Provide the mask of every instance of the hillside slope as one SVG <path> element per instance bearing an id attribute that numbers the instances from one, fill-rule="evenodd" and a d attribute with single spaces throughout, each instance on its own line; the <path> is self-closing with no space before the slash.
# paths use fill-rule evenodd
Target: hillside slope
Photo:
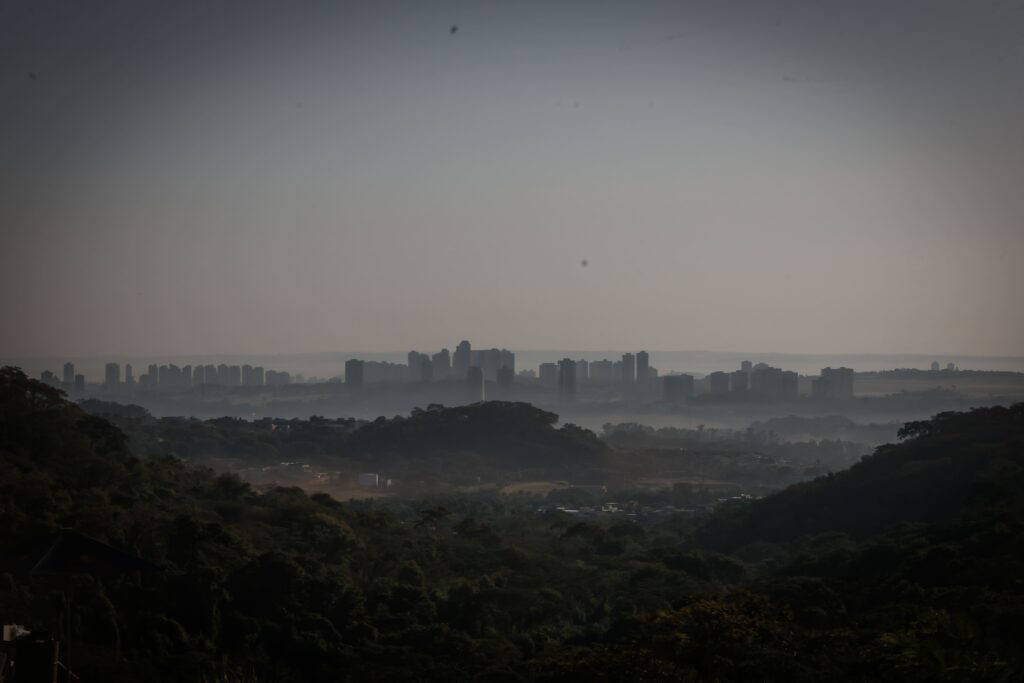
<path id="1" fill-rule="evenodd" d="M 723 510 L 714 516 L 699 534 L 700 543 L 727 552 L 755 542 L 791 542 L 803 536 L 833 531 L 860 538 L 876 534 L 896 524 L 947 522 L 996 510 L 1020 514 L 1024 493 L 1024 403 L 1008 407 L 982 408 L 963 413 L 943 413 L 928 421 L 909 423 L 900 430 L 901 443 L 884 445 L 848 470 L 794 486 L 756 502 Z"/>

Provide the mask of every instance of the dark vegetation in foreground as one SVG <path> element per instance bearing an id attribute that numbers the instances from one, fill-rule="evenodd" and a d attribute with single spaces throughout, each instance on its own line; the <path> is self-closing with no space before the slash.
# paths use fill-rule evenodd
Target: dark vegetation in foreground
<path id="1" fill-rule="evenodd" d="M 287 487 L 256 493 L 240 480 L 168 457 L 137 458 L 120 429 L 64 400 L 58 392 L 9 368 L 0 370 L 0 616 L 36 629 L 56 628 L 63 592 L 72 594 L 75 667 L 83 680 L 148 681 L 525 680 L 899 680 L 1020 680 L 1024 614 L 1024 404 L 947 414 L 903 427 L 900 444 L 883 446 L 849 470 L 798 485 L 763 500 L 724 506 L 705 520 L 670 519 L 653 524 L 583 521 L 497 495 L 463 496 L 380 509 L 371 503 L 347 504 Z M 159 565 L 159 572 L 108 577 L 29 578 L 26 573 L 41 542 L 68 525 Z M 569 467 L 577 460 L 571 445 L 544 455 Z"/>

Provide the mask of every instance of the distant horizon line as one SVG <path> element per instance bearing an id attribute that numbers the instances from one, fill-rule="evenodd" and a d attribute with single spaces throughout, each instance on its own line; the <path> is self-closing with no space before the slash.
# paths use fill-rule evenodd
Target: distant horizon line
<path id="1" fill-rule="evenodd" d="M 542 353 L 561 354 L 581 353 L 590 354 L 615 354 L 645 352 L 652 354 L 715 354 L 745 356 L 840 357 L 906 357 L 939 359 L 954 358 L 1024 360 L 1024 355 L 964 353 L 946 352 L 942 353 L 920 352 L 814 352 L 695 349 L 608 348 L 598 349 L 588 349 L 567 347 L 537 348 L 522 348 L 483 346 L 473 346 L 474 349 L 506 348 L 514 353 L 525 353 L 538 354 Z M 126 353 L 98 353 L 80 354 L 0 355 L 4 361 L 38 361 L 64 358 L 69 359 L 110 360 L 115 358 L 130 359 L 148 359 L 160 357 L 175 358 L 279 357 L 347 356 L 407 354 L 417 348 L 375 351 L 367 350 L 350 351 L 344 350 L 274 352 L 250 352 Z"/>

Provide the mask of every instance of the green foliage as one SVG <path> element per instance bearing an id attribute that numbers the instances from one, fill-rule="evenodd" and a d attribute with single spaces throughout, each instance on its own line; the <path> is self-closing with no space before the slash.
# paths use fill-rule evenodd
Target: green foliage
<path id="1" fill-rule="evenodd" d="M 1024 516 L 1021 501 L 1024 406 L 978 410 L 908 425 L 899 444 L 883 447 L 855 467 L 761 500 L 721 506 L 699 529 L 679 518 L 651 524 L 537 513 L 535 503 L 488 493 L 383 505 L 373 501 L 345 503 L 285 486 L 258 492 L 237 478 L 180 460 L 199 449 L 280 455 L 298 444 L 315 444 L 326 454 L 411 461 L 483 452 L 489 467 L 525 451 L 539 465 L 556 456 L 556 467 L 586 466 L 609 457 L 608 449 L 582 429 L 556 429 L 554 415 L 519 404 L 483 404 L 455 410 L 434 406 L 405 418 L 378 421 L 363 427 L 341 421 L 158 421 L 133 411 L 111 417 L 127 432 L 65 400 L 59 392 L 6 367 L 0 377 L 0 613 L 40 630 L 59 628 L 65 593 L 72 598 L 72 666 L 84 680 L 202 682 L 484 680 L 608 681 L 1021 680 L 1020 642 L 1024 642 Z M 161 566 L 154 574 L 30 578 L 26 571 L 52 532 L 69 525 Z M 670 493 L 692 503 L 709 495 L 696 485 Z M 580 490 L 552 494 L 570 500 Z"/>

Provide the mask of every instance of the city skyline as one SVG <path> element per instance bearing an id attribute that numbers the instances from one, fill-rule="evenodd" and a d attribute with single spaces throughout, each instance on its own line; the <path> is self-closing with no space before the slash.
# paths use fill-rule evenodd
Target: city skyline
<path id="1" fill-rule="evenodd" d="M 17 682 L 288 683 L 339 681 L 833 681 L 1024 680 L 1024 561 L 1024 308 L 1024 0 L 511 0 L 300 0 L 0 0 L 0 614 L 0 680 Z"/>
<path id="2" fill-rule="evenodd" d="M 830 364 L 846 365 L 861 373 L 896 368 L 928 369 L 938 362 L 940 366 L 957 365 L 978 370 L 1024 372 L 1024 356 L 961 356 L 946 354 L 786 354 L 744 351 L 740 352 L 647 350 L 648 357 L 653 358 L 652 367 L 660 367 L 662 374 L 682 372 L 706 375 L 728 365 L 744 361 L 783 365 L 796 368 L 801 375 L 811 376 Z M 17 365 L 34 375 L 49 370 L 60 377 L 62 365 L 70 364 L 80 370 L 87 368 L 90 376 L 101 376 L 108 362 L 129 363 L 144 369 L 153 364 L 204 365 L 208 363 L 239 365 L 272 365 L 292 374 L 326 380 L 343 376 L 342 370 L 349 359 L 362 359 L 368 362 L 407 367 L 409 351 L 337 351 L 318 354 L 201 354 L 177 356 L 122 356 L 11 358 L 0 357 L 0 363 Z M 613 362 L 619 362 L 627 350 L 539 349 L 511 349 L 511 353 L 518 359 L 518 367 L 536 370 L 539 365 L 567 357 L 591 362 L 595 377 L 613 373 Z M 450 369 L 455 368 L 454 353 L 449 353 Z M 433 358 L 440 354 L 422 354 Z"/>

